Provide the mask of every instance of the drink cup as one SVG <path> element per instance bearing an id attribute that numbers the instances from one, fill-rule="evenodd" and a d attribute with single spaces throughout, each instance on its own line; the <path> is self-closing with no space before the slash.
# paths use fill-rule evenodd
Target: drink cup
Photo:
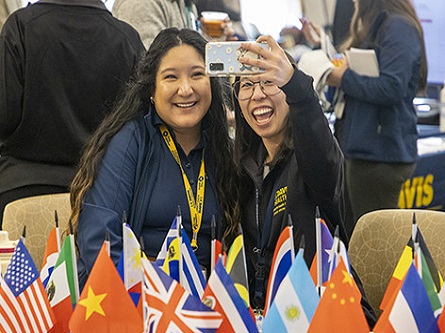
<path id="1" fill-rule="evenodd" d="M 223 29 L 221 25 L 223 24 L 225 20 L 229 17 L 227 13 L 223 12 L 211 11 L 205 11 L 201 13 L 202 18 L 201 23 L 204 33 L 213 38 L 220 38 L 223 34 Z"/>

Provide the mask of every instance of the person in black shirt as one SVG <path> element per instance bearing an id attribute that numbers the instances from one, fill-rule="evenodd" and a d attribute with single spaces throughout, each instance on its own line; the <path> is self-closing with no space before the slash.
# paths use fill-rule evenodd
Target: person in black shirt
<path id="1" fill-rule="evenodd" d="M 18 10 L 10 16 L 3 27 L 0 37 L 0 219 L 7 203 L 17 199 L 33 195 L 62 192 L 68 192 L 83 145 L 90 134 L 108 113 L 117 93 L 130 77 L 134 66 L 145 50 L 138 33 L 129 25 L 113 17 L 100 0 L 40 0 L 39 2 Z"/>

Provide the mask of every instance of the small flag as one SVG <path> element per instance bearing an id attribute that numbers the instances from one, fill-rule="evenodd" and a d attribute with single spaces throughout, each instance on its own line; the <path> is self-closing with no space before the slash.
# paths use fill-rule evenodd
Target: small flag
<path id="1" fill-rule="evenodd" d="M 182 242 L 181 246 L 182 264 L 182 271 L 181 273 L 183 276 L 181 280 L 181 285 L 191 294 L 199 298 L 201 298 L 204 292 L 206 285 L 206 281 L 202 270 L 191 246 L 190 241 L 184 229 L 182 229 Z"/>
<path id="2" fill-rule="evenodd" d="M 179 226 L 181 223 L 182 218 L 181 215 L 177 214 L 174 219 L 170 228 L 166 236 L 156 259 L 156 263 L 159 267 L 163 267 L 165 259 L 166 259 L 169 254 L 169 250 L 171 242 L 175 239 L 181 236 L 179 235 L 180 230 Z"/>
<path id="3" fill-rule="evenodd" d="M 211 264 L 210 271 L 212 272 L 215 267 L 215 266 L 219 259 L 220 255 L 223 251 L 222 250 L 222 244 L 220 240 L 218 239 L 217 234 L 216 221 L 214 215 L 212 216 L 211 225 L 211 231 L 212 235 L 211 246 Z"/>
<path id="4" fill-rule="evenodd" d="M 55 318 L 36 267 L 30 255 L 21 238 L 17 245 L 10 263 L 5 274 L 4 279 L 0 276 L 0 326 L 3 332 L 26 332 L 41 333 L 46 332 L 54 326 Z"/>
<path id="5" fill-rule="evenodd" d="M 76 259 L 74 244 L 74 237 L 71 233 L 65 240 L 63 244 L 53 272 L 46 287 L 46 291 L 52 308 L 56 318 L 56 327 L 50 332 L 69 332 L 68 324 L 79 297 L 79 290 Z"/>
<path id="6" fill-rule="evenodd" d="M 60 247 L 60 234 L 58 226 L 55 226 L 49 234 L 44 254 L 41 268 L 40 277 L 45 288 L 46 288 L 50 276 L 54 268 L 56 262 L 59 255 Z M 57 224 L 57 211 L 56 214 L 56 222 Z"/>
<path id="7" fill-rule="evenodd" d="M 321 286 L 329 280 L 330 266 L 330 258 L 332 258 L 331 254 L 334 240 L 333 237 L 324 220 L 320 218 L 320 241 L 321 255 L 317 252 L 314 256 L 310 269 L 310 272 L 313 279 L 315 285 L 319 285 Z M 318 277 L 318 258 L 321 257 L 321 273 Z M 317 281 L 320 279 L 322 281 Z"/>
<path id="8" fill-rule="evenodd" d="M 181 270 L 181 238 L 177 237 L 171 241 L 170 246 L 169 244 L 168 254 L 164 261 L 162 268 L 163 271 L 178 282 L 180 282 Z"/>
<path id="9" fill-rule="evenodd" d="M 403 279 L 412 263 L 414 255 L 413 256 L 414 242 L 411 236 L 407 243 L 392 275 L 380 305 L 380 309 L 384 311 L 388 306 L 393 295 L 400 289 Z M 421 232 L 418 228 L 416 232 L 418 243 L 424 257 L 424 260 L 428 269 L 434 284 L 434 288 L 438 293 L 441 289 L 443 284 L 443 279 L 434 262 Z"/>
<path id="10" fill-rule="evenodd" d="M 124 222 L 123 224 L 123 248 L 118 267 L 119 273 L 122 269 L 123 281 L 125 286 L 136 307 L 138 307 L 142 291 L 142 287 L 143 271 L 141 261 L 141 246 L 133 232 L 128 224 Z"/>
<path id="11" fill-rule="evenodd" d="M 221 332 L 234 332 L 239 333 L 243 332 L 250 333 L 258 332 L 256 323 L 252 317 L 248 308 L 235 287 L 232 280 L 225 269 L 222 262 L 222 257 L 221 257 L 211 274 L 203 296 L 203 303 L 219 313 L 223 316 L 223 321 L 218 331 Z"/>
<path id="12" fill-rule="evenodd" d="M 143 328 L 142 319 L 134 305 L 108 253 L 107 246 L 107 241 L 105 241 L 94 264 L 79 300 L 70 320 L 69 327 L 72 333 L 91 332 L 99 333 L 104 332 L 134 332 L 140 333 Z"/>
<path id="13" fill-rule="evenodd" d="M 293 237 L 293 229 L 292 224 L 290 226 L 286 226 L 282 231 L 276 244 L 270 272 L 266 294 L 265 307 L 264 306 L 263 316 L 266 316 L 268 309 L 272 303 L 279 286 L 292 265 L 295 257 L 295 253 Z"/>
<path id="14" fill-rule="evenodd" d="M 420 277 L 415 267 L 411 265 L 406 275 L 402 286 L 397 295 L 393 306 L 389 315 L 389 320 L 395 332 L 417 332 L 434 333 L 439 331 L 427 293 Z"/>
<path id="15" fill-rule="evenodd" d="M 197 332 L 201 331 L 206 332 L 215 332 L 221 324 L 222 316 L 218 313 L 213 311 L 202 303 L 200 299 L 190 294 L 175 280 L 170 277 L 162 270 L 148 260 L 143 260 L 145 292 L 144 298 L 147 304 L 143 307 L 146 309 L 147 327 L 149 332 Z"/>
<path id="16" fill-rule="evenodd" d="M 231 278 L 234 283 L 236 288 L 248 307 L 250 307 L 249 292 L 248 286 L 246 257 L 244 247 L 243 235 L 240 227 L 240 233 L 234 240 L 228 252 L 226 260 L 226 269 Z"/>
<path id="17" fill-rule="evenodd" d="M 297 254 L 297 256 L 288 273 L 284 278 L 278 289 L 274 300 L 264 319 L 262 328 L 265 333 L 272 332 L 288 332 L 290 333 L 307 332 L 308 328 L 319 302 L 319 296 L 303 256 L 304 251 L 300 249 Z"/>
<path id="18" fill-rule="evenodd" d="M 357 333 L 361 332 L 366 333 L 370 332 L 361 304 L 361 294 L 353 278 L 348 271 L 343 261 L 340 257 L 340 261 L 333 273 L 331 278 L 326 285 L 326 288 L 320 300 L 320 302 L 315 312 L 309 327 L 308 333 L 330 332 L 335 333 Z"/>

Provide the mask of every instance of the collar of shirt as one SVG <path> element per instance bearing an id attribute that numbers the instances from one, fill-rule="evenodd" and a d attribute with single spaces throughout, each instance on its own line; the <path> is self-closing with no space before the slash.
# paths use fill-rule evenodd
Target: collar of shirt
<path id="1" fill-rule="evenodd" d="M 210 130 L 209 125 L 206 125 L 207 122 L 203 120 L 202 123 L 202 129 L 200 142 L 198 144 L 193 150 L 198 150 L 203 148 L 207 146 L 207 144 L 209 141 Z M 162 124 L 166 126 L 169 130 L 175 142 L 177 144 L 174 131 L 167 125 L 163 122 L 163 121 L 159 116 L 155 110 L 153 113 L 152 111 L 152 121 L 156 128 L 157 127 Z"/>
<path id="2" fill-rule="evenodd" d="M 75 0 L 77 1 L 69 0 L 41 0 L 37 3 L 44 3 L 60 5 L 75 6 L 83 6 L 96 8 L 100 9 L 107 10 L 107 9 L 103 2 L 99 0 Z"/>

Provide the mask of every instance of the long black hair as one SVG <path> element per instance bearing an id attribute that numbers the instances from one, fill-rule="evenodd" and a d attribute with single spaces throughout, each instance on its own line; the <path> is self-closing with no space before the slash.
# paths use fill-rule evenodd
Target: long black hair
<path id="1" fill-rule="evenodd" d="M 93 184 L 97 171 L 111 139 L 127 122 L 143 115 L 150 109 L 150 98 L 156 90 L 156 76 L 161 62 L 166 53 L 173 48 L 184 44 L 192 46 L 204 59 L 206 40 L 197 32 L 189 29 L 167 28 L 157 35 L 144 57 L 140 60 L 133 76 L 116 102 L 114 112 L 104 119 L 86 146 L 79 165 L 79 169 L 71 186 L 72 223 L 76 228 L 84 194 Z M 228 128 L 226 116 L 226 110 L 223 102 L 221 86 L 216 78 L 210 78 L 211 86 L 212 101 L 209 109 L 203 120 L 209 127 L 210 148 L 215 160 L 217 190 L 222 220 L 226 230 L 226 234 L 237 232 L 239 210 L 237 200 L 237 182 L 235 178 L 233 163 L 233 144 L 228 134 Z"/>

